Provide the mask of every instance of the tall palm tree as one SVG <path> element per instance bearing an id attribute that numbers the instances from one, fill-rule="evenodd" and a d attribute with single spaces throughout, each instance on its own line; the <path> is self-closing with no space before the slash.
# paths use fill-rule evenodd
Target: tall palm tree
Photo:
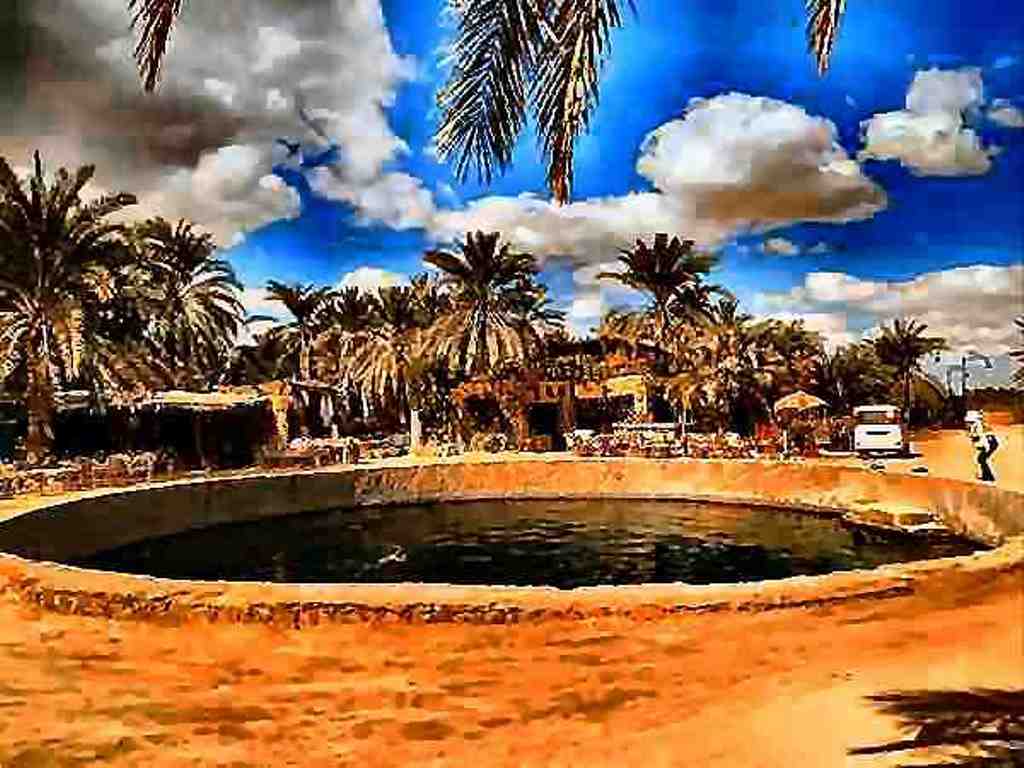
<path id="1" fill-rule="evenodd" d="M 450 367 L 467 375 L 490 373 L 493 366 L 506 362 L 526 359 L 527 353 L 526 331 L 535 323 L 535 317 L 524 324 L 521 311 L 525 297 L 536 290 L 536 262 L 532 255 L 513 251 L 508 244 L 499 245 L 500 233 L 467 233 L 465 242 L 458 245 L 459 254 L 437 250 L 426 253 L 424 260 L 440 269 L 451 296 L 452 310 L 432 326 L 431 333 L 438 355 L 450 361 Z"/>
<path id="2" fill-rule="evenodd" d="M 613 280 L 651 296 L 653 302 L 655 339 L 658 344 L 662 343 L 673 317 L 690 318 L 707 314 L 710 294 L 721 289 L 704 285 L 702 277 L 709 273 L 718 260 L 715 254 L 697 250 L 694 242 L 673 237 L 670 241 L 666 233 L 658 233 L 650 246 L 639 238 L 634 248 L 622 251 L 619 260 L 624 268 L 621 272 L 603 272 L 598 275 L 599 279 Z"/>
<path id="3" fill-rule="evenodd" d="M 460 179 L 474 169 L 481 180 L 487 182 L 510 165 L 515 145 L 525 126 L 528 109 L 533 113 L 547 166 L 548 183 L 555 201 L 568 202 L 572 190 L 575 140 L 586 130 L 598 100 L 601 69 L 611 49 L 611 30 L 622 26 L 624 6 L 636 12 L 637 0 L 447 0 L 459 26 L 451 51 L 450 79 L 437 96 L 443 115 L 436 138 L 440 156 L 452 159 Z M 185 4 L 184 0 L 126 0 L 138 38 L 134 54 L 146 91 L 155 90 L 172 30 Z M 822 74 L 827 70 L 847 0 L 807 0 L 808 44 Z"/>
<path id="4" fill-rule="evenodd" d="M 296 369 L 301 380 L 310 381 L 312 377 L 312 355 L 315 341 L 319 335 L 330 327 L 335 292 L 330 288 L 296 283 L 291 285 L 272 280 L 266 286 L 267 297 L 284 305 L 292 316 L 292 320 L 274 327 L 269 332 L 279 341 L 289 357 L 297 360 Z"/>
<path id="5" fill-rule="evenodd" d="M 425 372 L 423 336 L 413 289 L 405 286 L 392 286 L 379 289 L 376 299 L 378 321 L 361 334 L 355 349 L 351 367 L 351 380 L 366 397 L 381 402 L 393 402 L 397 407 L 403 422 L 407 420 L 411 392 L 418 382 L 413 380 Z"/>
<path id="6" fill-rule="evenodd" d="M 157 353 L 175 375 L 177 386 L 206 387 L 225 370 L 245 315 L 240 296 L 242 287 L 231 265 L 216 256 L 216 246 L 211 235 L 196 231 L 191 223 L 181 220 L 175 224 L 157 216 L 135 227 L 132 231 L 146 274 L 153 317 L 149 324 L 149 333 Z"/>
<path id="7" fill-rule="evenodd" d="M 111 297 L 108 288 L 118 270 L 126 263 L 126 251 L 119 242 L 124 228 L 107 220 L 111 215 L 136 202 L 133 196 L 125 194 L 108 195 L 86 203 L 80 194 L 93 175 L 93 166 L 84 166 L 73 173 L 61 168 L 49 182 L 37 151 L 33 171 L 27 181 L 20 180 L 4 159 L 0 157 L 0 384 L 22 365 L 26 372 L 28 420 L 27 450 L 29 461 L 38 461 L 51 451 L 53 436 L 54 392 L 61 369 L 76 376 L 84 360 L 89 339 L 84 301 L 88 296 L 100 303 Z"/>
<path id="8" fill-rule="evenodd" d="M 926 355 L 947 348 L 946 342 L 943 338 L 926 336 L 927 325 L 921 323 L 912 318 L 908 319 L 896 318 L 891 325 L 881 327 L 881 333 L 874 341 L 874 347 L 879 360 L 893 368 L 902 383 L 903 392 L 902 406 L 905 417 L 909 418 L 912 382 L 913 375 L 921 371 L 921 361 Z"/>

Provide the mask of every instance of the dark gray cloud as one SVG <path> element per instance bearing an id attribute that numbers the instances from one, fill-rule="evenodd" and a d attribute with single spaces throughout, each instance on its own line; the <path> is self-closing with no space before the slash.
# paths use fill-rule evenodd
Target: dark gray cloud
<path id="1" fill-rule="evenodd" d="M 4 122 L 0 127 L 0 152 L 15 165 L 27 165 L 33 149 L 40 148 L 50 165 L 97 164 L 97 186 L 139 192 L 145 212 L 157 209 L 171 216 L 188 215 L 207 225 L 224 240 L 262 222 L 296 212 L 295 194 L 269 178 L 274 137 L 300 132 L 290 101 L 298 88 L 347 152 L 346 173 L 352 183 L 378 181 L 386 163 L 405 148 L 390 130 L 384 112 L 399 81 L 412 75 L 412 66 L 393 53 L 378 0 L 307 0 L 300 4 L 278 0 L 221 0 L 189 3 L 172 41 L 162 84 L 156 94 L 143 94 L 130 56 L 134 44 L 126 0 L 17 0 L 2 0 L 6 52 L 2 61 Z"/>

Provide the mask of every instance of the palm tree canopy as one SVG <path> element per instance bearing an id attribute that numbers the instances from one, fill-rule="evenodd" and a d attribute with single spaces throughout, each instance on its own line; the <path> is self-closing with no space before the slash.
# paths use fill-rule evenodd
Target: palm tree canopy
<path id="1" fill-rule="evenodd" d="M 150 291 L 148 298 L 152 304 L 151 334 L 158 354 L 163 355 L 170 369 L 191 372 L 178 385 L 199 386 L 208 383 L 211 376 L 224 368 L 244 319 L 245 312 L 240 298 L 242 287 L 229 263 L 216 256 L 216 247 L 211 235 L 196 231 L 191 223 L 182 220 L 175 224 L 158 217 L 136 226 L 131 233 L 139 250 Z"/>
<path id="2" fill-rule="evenodd" d="M 653 298 L 658 338 L 663 335 L 671 319 L 690 319 L 707 316 L 712 294 L 721 293 L 723 289 L 703 283 L 703 278 L 719 260 L 715 254 L 697 250 L 695 242 L 658 233 L 650 245 L 638 239 L 634 248 L 622 251 L 619 260 L 624 268 L 618 272 L 603 272 L 598 275 L 599 279 L 614 280 L 638 291 L 649 294 Z"/>
<path id="3" fill-rule="evenodd" d="M 532 111 L 546 164 L 548 185 L 556 202 L 568 202 L 572 192 L 575 140 L 586 131 L 598 101 L 601 70 L 611 51 L 611 30 L 622 26 L 624 9 L 637 13 L 637 0 L 447 0 L 457 22 L 457 32 L 450 48 L 450 75 L 437 97 L 443 115 L 435 139 L 440 157 L 452 160 L 460 180 L 473 171 L 484 183 L 510 165 L 515 147 L 525 126 L 527 109 Z M 186 4 L 184 0 L 126 0 L 137 39 L 134 55 L 145 90 L 153 91 L 157 86 L 173 29 Z M 807 0 L 807 44 L 822 74 L 828 68 L 847 0 Z"/>
<path id="4" fill-rule="evenodd" d="M 880 335 L 874 342 L 876 352 L 881 362 L 894 366 L 902 375 L 919 370 L 921 359 L 928 354 L 947 348 L 943 338 L 926 336 L 927 325 L 921 323 L 914 319 L 906 319 L 896 318 L 891 325 L 882 327 Z"/>
<path id="5" fill-rule="evenodd" d="M 34 167 L 27 181 L 18 178 L 5 159 L 0 158 L 0 385 L 18 370 L 24 370 L 29 418 L 28 451 L 31 461 L 45 456 L 51 443 L 55 384 L 80 378 L 85 371 L 100 368 L 109 351 L 96 333 L 97 307 L 112 300 L 117 277 L 131 259 L 122 237 L 125 228 L 106 219 L 136 201 L 128 194 L 107 195 L 92 201 L 82 200 L 82 192 L 95 172 L 89 165 L 72 172 L 61 168 L 48 180 L 38 151 L 34 156 Z"/>
<path id="6" fill-rule="evenodd" d="M 499 245 L 500 233 L 467 233 L 465 242 L 459 245 L 459 254 L 437 250 L 425 253 L 425 262 L 439 268 L 443 274 L 442 281 L 448 287 L 453 305 L 452 310 L 434 325 L 430 333 L 439 355 L 447 359 L 452 368 L 470 374 L 490 371 L 492 364 L 525 358 L 538 318 L 535 312 L 547 302 L 535 280 L 537 272 L 536 261 L 532 255 L 513 251 L 508 244 Z"/>

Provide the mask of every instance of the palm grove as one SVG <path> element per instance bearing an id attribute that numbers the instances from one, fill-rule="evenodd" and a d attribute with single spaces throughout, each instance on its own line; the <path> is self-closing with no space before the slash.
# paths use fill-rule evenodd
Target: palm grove
<path id="1" fill-rule="evenodd" d="M 537 259 L 502 242 L 499 233 L 471 233 L 452 250 L 427 251 L 423 259 L 434 270 L 414 277 L 409 285 L 367 290 L 269 282 L 266 293 L 290 316 L 243 345 L 238 340 L 247 321 L 238 280 L 210 237 L 187 223 L 159 219 L 123 224 L 135 198 L 127 194 L 87 196 L 92 167 L 47 175 L 37 154 L 32 170 L 20 177 L 0 159 L 0 387 L 24 400 L 28 416 L 27 453 L 32 461 L 49 455 L 57 393 L 63 389 L 87 389 L 102 403 L 168 388 L 202 391 L 224 383 L 245 383 L 277 378 L 321 383 L 406 422 L 410 409 L 422 409 L 428 428 L 450 427 L 452 389 L 469 379 L 509 377 L 581 350 L 586 344 L 571 337 L 538 278 Z M 755 422 L 769 418 L 771 402 L 798 387 L 816 392 L 843 413 L 855 404 L 892 398 L 908 404 L 913 379 L 927 355 L 944 345 L 915 320 L 895 320 L 874 340 L 830 350 L 799 321 L 759 320 L 743 312 L 726 288 L 707 282 L 718 258 L 688 240 L 658 234 L 621 253 L 619 269 L 600 275 L 646 294 L 648 307 L 607 313 L 596 333 L 604 350 L 638 356 L 666 385 L 666 394 L 689 405 L 708 428 L 750 430 Z"/>

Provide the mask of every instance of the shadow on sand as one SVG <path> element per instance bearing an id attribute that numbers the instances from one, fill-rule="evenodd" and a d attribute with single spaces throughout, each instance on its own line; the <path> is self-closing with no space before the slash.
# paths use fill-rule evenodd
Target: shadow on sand
<path id="1" fill-rule="evenodd" d="M 1024 767 L 1024 690 L 975 689 L 968 691 L 905 691 L 884 693 L 869 698 L 883 713 L 897 718 L 907 732 L 916 732 L 913 737 L 893 742 L 849 749 L 850 756 L 893 754 L 928 748 L 950 754 L 933 763 L 912 762 L 913 768 L 1011 768 Z"/>

